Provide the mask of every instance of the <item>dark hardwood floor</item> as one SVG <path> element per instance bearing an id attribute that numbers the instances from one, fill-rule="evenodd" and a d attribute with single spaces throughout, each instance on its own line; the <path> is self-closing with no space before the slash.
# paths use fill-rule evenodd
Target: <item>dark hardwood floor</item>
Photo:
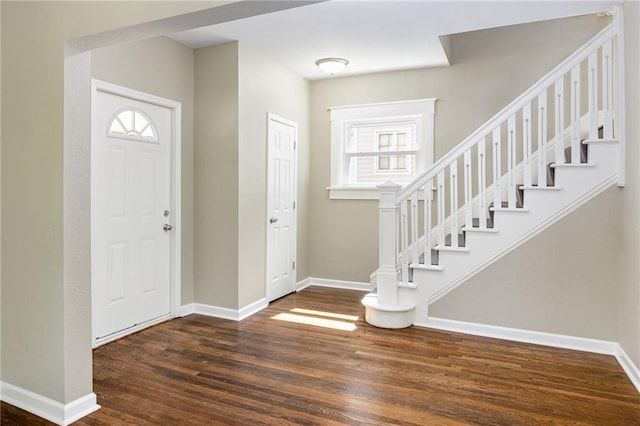
<path id="1" fill-rule="evenodd" d="M 613 357 L 416 328 L 385 330 L 369 326 L 362 320 L 361 292 L 321 288 L 310 288 L 272 303 L 268 308 L 240 323 L 195 315 L 172 320 L 94 350 L 94 389 L 103 408 L 74 424 L 78 425 L 249 425 L 551 425 L 640 425 L 640 396 Z M 46 425 L 51 424 L 3 403 L 2 425 Z"/>

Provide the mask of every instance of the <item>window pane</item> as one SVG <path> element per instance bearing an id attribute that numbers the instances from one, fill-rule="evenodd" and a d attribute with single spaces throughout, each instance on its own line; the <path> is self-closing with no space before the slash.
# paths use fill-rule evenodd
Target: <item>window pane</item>
<path id="1" fill-rule="evenodd" d="M 151 140 L 156 140 L 154 132 L 151 126 L 149 125 L 141 134 L 141 135 L 144 139 Z"/>
<path id="2" fill-rule="evenodd" d="M 389 157 L 379 157 L 378 162 L 378 168 L 381 170 L 389 170 L 389 166 L 390 160 L 389 162 Z"/>
<path id="3" fill-rule="evenodd" d="M 407 135 L 406 133 L 398 133 L 397 136 L 397 150 L 405 150 L 407 146 L 406 142 L 407 138 L 406 139 Z"/>
<path id="4" fill-rule="evenodd" d="M 119 114 L 118 117 L 122 123 L 124 127 L 128 130 L 133 129 L 133 123 L 134 111 L 132 110 L 127 110 L 129 111 L 124 111 Z"/>
<path id="5" fill-rule="evenodd" d="M 111 124 L 110 130 L 109 133 L 115 135 L 125 135 L 125 130 L 122 126 L 119 121 L 115 120 L 113 120 Z"/>
<path id="6" fill-rule="evenodd" d="M 135 112 L 135 116 L 134 117 L 135 121 L 134 124 L 134 128 L 136 132 L 141 133 L 145 128 L 149 124 L 147 119 L 141 114 L 139 112 Z"/>
<path id="7" fill-rule="evenodd" d="M 406 162 L 406 156 L 397 156 L 397 169 L 404 170 L 406 170 L 407 167 Z"/>
<path id="8" fill-rule="evenodd" d="M 391 134 L 380 134 L 379 137 L 379 150 L 382 151 L 387 151 L 390 149 L 391 141 Z"/>

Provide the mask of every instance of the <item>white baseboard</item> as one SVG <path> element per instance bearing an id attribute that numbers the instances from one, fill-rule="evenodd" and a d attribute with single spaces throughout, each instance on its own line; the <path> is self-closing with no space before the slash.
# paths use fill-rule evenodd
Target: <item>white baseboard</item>
<path id="1" fill-rule="evenodd" d="M 640 393 L 640 369 L 636 366 L 623 349 L 619 344 L 618 346 L 618 350 L 615 356 L 621 366 L 631 381 Z"/>
<path id="2" fill-rule="evenodd" d="M 480 336 L 540 345 L 610 355 L 615 356 L 620 365 L 636 388 L 640 393 L 640 369 L 636 366 L 617 342 L 548 333 L 489 325 L 446 319 L 430 317 L 426 322 L 413 324 L 416 326 Z"/>
<path id="3" fill-rule="evenodd" d="M 224 319 L 239 321 L 248 317 L 258 312 L 268 306 L 267 299 L 263 298 L 238 310 L 206 304 L 197 303 L 193 303 L 181 306 L 178 316 L 182 317 L 192 314 L 197 314 Z"/>
<path id="4" fill-rule="evenodd" d="M 242 308 L 238 311 L 238 320 L 244 319 L 260 311 L 268 306 L 268 302 L 266 298 L 263 298 L 246 306 Z"/>
<path id="5" fill-rule="evenodd" d="M 90 393 L 67 404 L 63 404 L 57 401 L 30 391 L 5 382 L 0 382 L 1 390 L 1 397 L 2 401 L 29 412 L 59 425 L 66 426 L 99 409 L 100 407 L 97 403 L 97 399 L 95 393 Z"/>
<path id="6" fill-rule="evenodd" d="M 362 291 L 369 291 L 373 290 L 373 289 L 370 283 L 337 280 L 309 277 L 297 283 L 295 287 L 296 291 L 300 291 L 310 286 L 314 286 L 334 288 L 346 289 Z"/>
<path id="7" fill-rule="evenodd" d="M 191 303 L 189 304 L 183 305 L 179 308 L 177 313 L 177 317 L 182 317 L 190 315 L 195 313 L 195 303 Z"/>
<path id="8" fill-rule="evenodd" d="M 616 353 L 618 344 L 614 342 L 555 334 L 533 331 L 489 325 L 439 318 L 429 317 L 425 323 L 415 324 L 419 326 L 480 336 L 548 346 L 569 349 L 612 355 Z"/>

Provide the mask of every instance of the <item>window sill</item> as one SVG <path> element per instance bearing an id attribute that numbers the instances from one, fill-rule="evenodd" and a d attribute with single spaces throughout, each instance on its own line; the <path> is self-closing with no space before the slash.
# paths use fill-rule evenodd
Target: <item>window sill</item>
<path id="1" fill-rule="evenodd" d="M 329 191 L 329 199 L 334 200 L 379 200 L 379 189 L 375 186 L 343 186 L 341 187 L 329 187 L 325 188 Z M 421 190 L 418 195 L 418 200 L 424 201 L 424 197 Z M 437 190 L 433 186 L 432 191 Z M 399 185 L 403 186 L 406 184 L 401 184 Z"/>
<path id="2" fill-rule="evenodd" d="M 329 199 L 336 200 L 379 200 L 379 190 L 375 186 L 367 187 L 354 187 L 345 186 L 341 187 L 327 187 L 329 194 Z"/>

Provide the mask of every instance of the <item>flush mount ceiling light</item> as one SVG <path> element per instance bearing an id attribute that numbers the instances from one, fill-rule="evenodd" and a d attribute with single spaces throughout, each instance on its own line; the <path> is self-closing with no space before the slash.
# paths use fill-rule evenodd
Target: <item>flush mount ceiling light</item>
<path id="1" fill-rule="evenodd" d="M 345 59 L 339 58 L 324 58 L 316 61 L 316 65 L 324 72 L 327 74 L 332 75 L 336 74 L 340 72 L 347 66 L 349 62 Z"/>

